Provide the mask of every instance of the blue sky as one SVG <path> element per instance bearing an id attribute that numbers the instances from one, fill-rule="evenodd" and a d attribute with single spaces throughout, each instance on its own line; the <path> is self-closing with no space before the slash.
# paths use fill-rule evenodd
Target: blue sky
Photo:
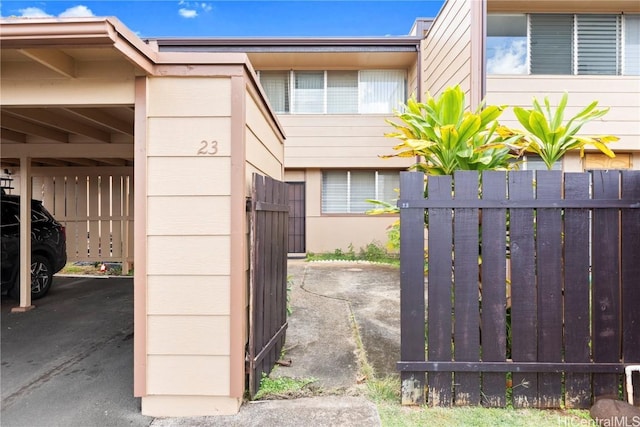
<path id="1" fill-rule="evenodd" d="M 354 1 L 338 0 L 258 1 L 240 0 L 211 0 L 197 1 L 175 0 L 134 0 L 126 1 L 114 0 L 106 1 L 84 0 L 72 1 L 44 0 L 22 1 L 2 0 L 0 4 L 1 17 L 18 16 L 45 17 L 86 16 L 115 16 L 140 37 L 194 37 L 227 36 L 370 36 L 407 35 L 417 17 L 435 17 L 443 4 L 444 0 L 358 0 Z"/>

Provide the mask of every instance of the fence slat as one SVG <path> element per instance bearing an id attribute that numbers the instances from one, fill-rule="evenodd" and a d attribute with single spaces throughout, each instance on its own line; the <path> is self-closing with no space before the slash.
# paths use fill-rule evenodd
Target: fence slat
<path id="1" fill-rule="evenodd" d="M 512 357 L 513 361 L 532 362 L 537 360 L 537 300 L 535 268 L 534 225 L 534 214 L 533 209 L 511 209 L 510 214 L 511 291 L 512 295 L 511 318 L 512 350 Z M 513 403 L 514 407 L 537 407 L 537 375 L 530 373 L 512 373 Z M 532 170 L 509 174 L 509 199 L 520 200 L 534 199 Z"/>
<path id="2" fill-rule="evenodd" d="M 599 209 L 593 212 L 593 237 L 592 241 L 593 249 L 593 358 L 595 362 L 616 362 L 620 360 L 620 331 L 619 327 L 620 317 L 620 290 L 619 285 L 620 273 L 618 264 L 619 256 L 619 211 L 615 209 Z M 593 171 L 593 199 L 619 197 L 619 171 Z M 594 396 L 617 396 L 618 390 L 619 376 L 615 374 L 593 374 Z"/>
<path id="3" fill-rule="evenodd" d="M 479 308 L 479 269 L 478 265 L 479 247 L 478 229 L 479 223 L 479 209 L 462 208 L 454 210 L 454 312 L 454 357 L 456 361 L 479 361 L 480 352 L 479 321 L 480 317 Z M 480 402 L 480 373 L 454 373 L 454 379 L 455 404 L 459 406 L 477 406 Z M 454 174 L 455 199 L 465 199 L 478 200 L 479 174 L 474 171 L 461 171 Z"/>
<path id="4" fill-rule="evenodd" d="M 429 261 L 428 276 L 428 360 L 433 361 L 451 361 L 452 353 L 451 347 L 452 331 L 452 253 L 453 248 L 452 235 L 452 209 L 439 208 L 437 209 L 428 209 L 428 223 L 429 227 L 428 240 Z M 433 406 L 450 406 L 452 398 L 452 372 L 428 373 L 428 403 Z M 451 176 L 430 176 L 427 185 L 429 199 L 442 200 L 451 200 L 452 182 Z"/>
<path id="5" fill-rule="evenodd" d="M 590 297 L 590 285 L 589 268 L 590 264 L 589 235 L 589 209 L 566 209 L 564 221 L 565 244 L 564 249 L 564 272 L 565 278 L 564 317 L 568 320 L 564 322 L 565 346 L 565 361 L 570 363 L 575 362 L 585 363 L 591 361 L 590 348 L 590 315 L 589 311 Z M 589 408 L 592 402 L 591 379 L 589 374 L 567 372 L 566 379 L 565 407 L 570 408 Z M 586 173 L 566 173 L 564 179 L 564 190 L 566 199 L 589 199 L 590 174 Z"/>
<path id="6" fill-rule="evenodd" d="M 400 231 L 403 237 L 400 242 L 400 272 L 401 292 L 400 296 L 401 310 L 401 361 L 425 361 L 425 323 L 424 258 L 424 209 L 400 209 Z M 425 372 L 401 372 L 402 394 L 402 405 L 422 405 L 425 401 L 424 391 L 425 385 Z M 424 174 L 416 172 L 400 172 L 400 179 L 401 197 L 414 198 L 424 198 Z"/>
<path id="7" fill-rule="evenodd" d="M 538 314 L 538 362 L 560 362 L 562 358 L 563 335 L 562 330 L 563 289 L 562 280 L 562 213 L 560 209 L 554 208 L 537 209 L 536 226 L 536 246 Z M 562 374 L 550 373 L 540 373 L 538 377 L 538 408 L 556 408 L 562 406 Z M 537 172 L 536 178 L 537 200 L 560 198 L 562 193 L 562 172 L 543 170 Z"/>
<path id="8" fill-rule="evenodd" d="M 507 345 L 506 332 L 507 295 L 506 288 L 506 209 L 488 209 L 482 211 L 482 241 L 481 252 L 482 258 L 481 281 L 482 291 L 481 332 L 482 360 L 486 362 L 505 362 Z M 504 407 L 506 403 L 506 375 L 502 373 L 482 373 L 482 387 L 483 405 L 491 407 Z M 506 176 L 505 172 L 488 171 L 483 173 L 482 182 L 482 199 L 487 200 L 506 200 Z"/>
<path id="9" fill-rule="evenodd" d="M 639 283 L 640 273 L 640 210 L 634 209 L 622 210 L 621 220 L 622 240 L 621 244 L 622 252 L 621 256 L 622 300 L 622 319 L 623 359 L 626 364 L 640 364 L 640 309 L 640 287 Z M 640 171 L 622 171 L 622 199 L 640 201 Z M 633 384 L 640 384 L 640 374 L 635 373 L 633 379 Z M 634 393 L 635 405 L 640 404 L 640 393 Z"/>

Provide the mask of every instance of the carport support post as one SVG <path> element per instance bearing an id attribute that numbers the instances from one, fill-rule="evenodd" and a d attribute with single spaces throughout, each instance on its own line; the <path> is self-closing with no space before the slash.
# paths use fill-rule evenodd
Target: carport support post
<path id="1" fill-rule="evenodd" d="M 35 308 L 31 303 L 31 203 L 32 194 L 31 175 L 31 158 L 27 157 L 21 157 L 20 160 L 20 247 L 20 266 L 19 273 L 20 303 L 19 307 L 14 307 L 11 312 L 24 312 L 29 310 Z"/>

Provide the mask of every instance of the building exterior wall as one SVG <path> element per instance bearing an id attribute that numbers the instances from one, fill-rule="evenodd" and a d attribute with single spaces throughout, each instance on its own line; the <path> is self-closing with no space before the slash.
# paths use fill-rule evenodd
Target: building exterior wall
<path id="1" fill-rule="evenodd" d="M 230 381 L 230 264 L 231 137 L 229 132 L 231 119 L 231 78 L 215 78 L 153 77 L 148 80 L 147 153 L 147 222 L 146 241 L 147 251 L 146 280 L 147 286 L 146 393 L 141 400 L 143 413 L 161 415 L 163 411 L 175 413 L 169 398 L 176 396 L 203 396 L 212 409 L 220 405 L 237 409 L 240 403 L 237 398 L 229 397 Z M 213 145 L 212 134 L 218 145 Z M 192 407 L 190 411 L 203 411 Z"/>
<path id="2" fill-rule="evenodd" d="M 620 140 L 610 145 L 614 152 L 640 152 L 640 121 L 638 117 L 640 110 L 640 79 L 636 76 L 548 76 L 540 75 L 517 76 L 507 75 L 505 76 L 487 76 L 487 102 L 491 104 L 517 106 L 531 109 L 533 96 L 541 102 L 546 95 L 555 106 L 565 91 L 569 94 L 565 117 L 571 117 L 593 101 L 597 101 L 600 108 L 610 107 L 609 112 L 601 118 L 586 124 L 582 129 L 583 134 L 610 134 L 618 136 Z M 506 125 L 521 128 L 510 107 L 502 114 L 500 122 Z M 634 163 L 640 162 L 638 157 Z"/>
<path id="3" fill-rule="evenodd" d="M 332 252 L 337 249 L 346 251 L 352 248 L 356 253 L 362 248 L 371 243 L 384 246 L 387 242 L 387 228 L 399 218 L 395 215 L 385 215 L 375 216 L 363 214 L 322 214 L 321 206 L 322 171 L 318 169 L 307 169 L 305 173 L 306 193 L 306 228 L 307 252 Z"/>
<path id="4" fill-rule="evenodd" d="M 421 45 L 423 69 L 422 67 L 423 95 L 428 92 L 435 98 L 447 88 L 458 84 L 466 94 L 469 103 L 472 86 L 471 76 L 472 58 L 472 25 L 471 0 L 447 0 L 441 10 Z"/>
<path id="5" fill-rule="evenodd" d="M 594 147 L 587 147 L 587 155 L 581 159 L 577 153 L 572 153 L 563 159 L 563 170 L 568 171 L 580 171 L 596 167 L 640 169 L 640 77 L 636 75 L 528 75 L 504 74 L 504 75 L 486 75 L 486 99 L 489 104 L 516 106 L 531 108 L 534 96 L 541 102 L 548 95 L 552 105 L 556 105 L 564 92 L 568 92 L 568 104 L 564 117 L 571 117 L 594 101 L 598 101 L 598 108 L 610 108 L 609 112 L 601 118 L 588 123 L 582 128 L 581 133 L 594 135 L 609 134 L 617 136 L 620 140 L 611 144 L 610 148 L 618 154 L 615 159 L 604 158 Z M 640 6 L 638 2 L 625 0 L 578 2 L 571 1 L 537 2 L 518 0 L 487 0 L 487 13 L 578 13 L 582 14 L 595 13 L 640 13 Z M 522 127 L 509 107 L 501 117 L 501 123 L 518 128 Z"/>

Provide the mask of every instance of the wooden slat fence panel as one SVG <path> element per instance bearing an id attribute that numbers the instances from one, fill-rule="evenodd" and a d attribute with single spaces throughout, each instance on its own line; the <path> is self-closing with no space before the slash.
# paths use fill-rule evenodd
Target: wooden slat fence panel
<path id="1" fill-rule="evenodd" d="M 433 361 L 449 361 L 452 357 L 451 341 L 452 337 L 452 280 L 453 268 L 452 261 L 453 239 L 453 211 L 449 208 L 428 209 L 428 222 L 429 226 L 428 241 L 428 307 L 427 313 L 428 319 L 428 360 Z M 450 406 L 452 402 L 452 372 L 433 372 L 428 374 L 428 403 L 433 406 Z M 452 196 L 452 180 L 450 176 L 443 176 L 430 178 L 427 185 L 429 199 L 438 200 L 450 200 Z"/>
<path id="2" fill-rule="evenodd" d="M 598 362 L 620 362 L 620 344 L 621 332 L 619 327 L 620 317 L 620 290 L 619 283 L 620 273 L 618 261 L 620 256 L 619 249 L 620 222 L 619 217 L 619 211 L 615 209 L 604 208 L 593 211 L 592 265 L 593 271 L 593 361 Z M 619 197 L 619 173 L 615 171 L 597 171 L 597 175 L 593 182 L 593 199 L 615 199 Z M 593 375 L 594 395 L 618 396 L 618 385 L 621 379 L 619 375 L 598 373 Z"/>
<path id="3" fill-rule="evenodd" d="M 66 228 L 68 261 L 103 262 L 123 263 L 123 271 L 128 271 L 132 260 L 128 258 L 133 252 L 133 229 L 130 225 L 133 220 L 133 192 L 131 176 L 134 170 L 128 167 L 80 168 L 34 168 L 32 182 L 34 198 L 41 199 L 46 207 Z"/>
<path id="4" fill-rule="evenodd" d="M 482 230 L 481 247 L 482 265 L 481 284 L 490 282 L 497 284 L 493 286 L 483 286 L 481 304 L 481 333 L 482 361 L 505 362 L 507 345 L 507 326 L 506 317 L 507 311 L 506 270 L 505 265 L 507 261 L 506 257 L 507 237 L 505 233 L 506 227 L 506 209 L 492 209 L 483 211 L 482 216 Z M 506 403 L 506 373 L 482 373 L 483 405 L 491 407 L 503 407 Z M 484 184 L 482 198 L 488 200 L 505 201 L 507 194 L 506 180 L 503 172 L 488 171 L 483 173 L 482 180 Z"/>
<path id="5" fill-rule="evenodd" d="M 630 364 L 638 361 L 640 353 L 640 309 L 638 308 L 640 300 L 640 249 L 640 227 L 636 227 L 640 222 L 640 209 L 634 210 L 624 210 L 621 215 L 622 242 L 621 246 L 622 268 L 621 272 L 622 286 L 622 337 L 623 361 Z M 625 171 L 622 175 L 621 199 L 632 201 L 640 201 L 640 171 Z M 640 373 L 633 373 L 633 385 L 640 384 Z M 640 392 L 634 392 L 635 404 L 640 406 Z"/>
<path id="6" fill-rule="evenodd" d="M 401 317 L 401 352 L 403 360 L 414 361 L 423 361 L 425 356 L 425 301 L 424 254 L 424 212 L 417 209 L 401 209 L 400 214 L 400 233 L 405 236 L 400 242 L 400 252 L 404 254 L 406 261 L 400 271 L 401 291 L 400 295 Z M 402 394 L 402 404 L 408 404 L 424 401 L 425 376 L 424 372 L 401 372 Z M 424 190 L 424 176 L 420 174 L 406 174 L 402 191 L 408 195 L 423 194 Z"/>
<path id="7" fill-rule="evenodd" d="M 571 320 L 565 322 L 564 328 L 565 338 L 565 360 L 570 363 L 575 362 L 585 363 L 591 361 L 590 340 L 590 274 L 589 270 L 590 262 L 589 235 L 589 209 L 565 209 L 564 230 L 565 234 L 564 267 L 565 271 L 564 290 L 564 317 Z M 592 392 L 590 375 L 583 373 L 567 372 L 566 379 L 565 405 L 569 408 L 590 408 Z M 566 173 L 565 178 L 565 199 L 589 199 L 589 192 L 590 182 L 588 174 L 578 173 Z"/>
<path id="8" fill-rule="evenodd" d="M 640 364 L 640 286 L 640 171 L 601 171 L 567 174 L 555 171 L 484 172 L 479 200 L 477 173 L 456 173 L 454 183 L 450 177 L 430 177 L 426 180 L 427 198 L 423 195 L 424 174 L 401 173 L 400 213 L 401 217 L 401 359 L 397 367 L 401 371 L 403 404 L 422 404 L 425 399 L 407 384 L 427 373 L 428 404 L 436 406 L 473 405 L 555 408 L 563 406 L 581 409 L 590 406 L 596 396 L 617 396 L 625 364 Z M 428 227 L 427 348 L 418 349 L 407 341 L 425 332 L 424 320 L 419 287 L 424 278 L 418 268 L 424 248 L 420 243 L 424 225 L 420 220 L 426 210 Z M 480 290 L 477 258 L 479 246 L 482 260 Z M 505 384 L 510 375 L 512 380 L 510 391 Z"/>
<path id="9" fill-rule="evenodd" d="M 511 278 L 511 339 L 512 347 L 511 354 L 513 362 L 534 362 L 537 358 L 537 299 L 535 269 L 535 242 L 532 238 L 534 231 L 534 209 L 510 209 L 510 222 L 509 226 L 510 238 Z M 528 372 L 526 373 L 513 373 L 512 378 L 513 405 L 518 408 L 527 407 L 535 407 L 537 403 L 537 374 Z M 534 176 L 532 171 L 523 171 L 517 174 L 509 174 L 509 200 L 523 200 L 528 201 L 534 199 L 533 182 Z"/>
<path id="10" fill-rule="evenodd" d="M 561 326 L 563 318 L 562 245 L 562 210 L 555 208 L 537 209 L 535 226 L 536 238 L 536 247 L 538 330 L 538 350 L 537 361 L 546 362 L 562 362 L 563 330 Z M 562 406 L 562 375 L 558 373 L 539 373 L 538 378 L 538 408 L 556 408 Z M 536 178 L 536 196 L 538 200 L 556 200 L 562 197 L 562 171 L 537 171 Z"/>
<path id="11" fill-rule="evenodd" d="M 471 208 L 461 208 L 454 211 L 454 301 L 454 360 L 459 361 L 479 362 L 480 358 L 480 345 L 479 276 L 479 269 L 478 265 L 479 247 L 478 229 L 479 221 L 479 210 Z M 480 401 L 480 372 L 459 372 L 454 374 L 454 404 L 461 406 L 478 405 Z M 469 200 L 478 199 L 479 182 L 477 172 L 458 172 L 454 175 L 455 197 Z"/>
<path id="12" fill-rule="evenodd" d="M 287 325 L 286 313 L 287 293 L 288 213 L 288 192 L 286 184 L 254 173 L 251 209 L 251 276 L 249 293 L 250 305 L 249 353 L 248 358 L 249 392 L 252 397 L 258 391 L 262 375 L 270 373 L 279 356 L 284 344 Z"/>

